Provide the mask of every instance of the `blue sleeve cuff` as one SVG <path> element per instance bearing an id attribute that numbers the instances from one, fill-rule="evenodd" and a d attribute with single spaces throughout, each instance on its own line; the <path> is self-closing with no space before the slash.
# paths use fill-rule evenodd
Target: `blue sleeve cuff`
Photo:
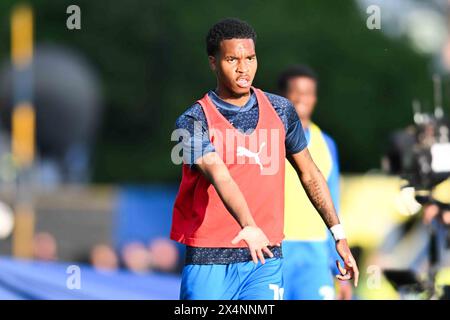
<path id="1" fill-rule="evenodd" d="M 301 151 L 307 147 L 307 141 L 300 120 L 299 120 L 295 122 L 289 127 L 287 134 L 286 132 L 286 142 L 285 140 L 286 148 L 286 153 L 289 154 L 295 154 Z"/>
<path id="2" fill-rule="evenodd" d="M 203 139 L 200 137 L 193 137 L 184 142 L 183 143 L 183 162 L 189 165 L 191 169 L 197 160 L 203 156 L 210 152 L 214 152 L 215 150 L 214 145 L 208 140 Z"/>
<path id="3" fill-rule="evenodd" d="M 192 169 L 198 159 L 202 157 L 211 152 L 213 152 L 215 151 L 215 147 L 209 141 L 207 142 L 203 142 L 203 145 L 202 150 L 193 154 L 192 157 L 192 162 L 189 164 L 191 169 Z"/>

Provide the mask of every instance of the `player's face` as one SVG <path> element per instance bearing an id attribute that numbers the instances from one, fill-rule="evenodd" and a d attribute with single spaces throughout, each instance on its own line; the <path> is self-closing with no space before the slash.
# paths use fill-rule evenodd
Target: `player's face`
<path id="1" fill-rule="evenodd" d="M 215 57 L 211 56 L 209 58 L 211 68 L 217 75 L 219 87 L 227 91 L 234 96 L 241 96 L 249 94 L 250 90 L 257 68 L 257 62 L 254 43 L 252 39 L 231 39 L 221 41 L 220 45 L 220 49 L 218 53 Z"/>
<path id="2" fill-rule="evenodd" d="M 313 79 L 306 77 L 296 77 L 289 80 L 287 89 L 286 94 L 286 98 L 290 100 L 293 104 L 301 120 L 310 120 L 316 104 L 317 99 L 316 92 L 316 83 Z"/>

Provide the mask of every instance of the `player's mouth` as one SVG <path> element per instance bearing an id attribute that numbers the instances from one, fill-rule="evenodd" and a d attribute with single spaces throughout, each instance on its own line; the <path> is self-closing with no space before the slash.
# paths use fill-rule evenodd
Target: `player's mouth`
<path id="1" fill-rule="evenodd" d="M 237 85 L 241 88 L 247 88 L 251 86 L 251 82 L 249 77 L 239 77 L 236 81 Z"/>

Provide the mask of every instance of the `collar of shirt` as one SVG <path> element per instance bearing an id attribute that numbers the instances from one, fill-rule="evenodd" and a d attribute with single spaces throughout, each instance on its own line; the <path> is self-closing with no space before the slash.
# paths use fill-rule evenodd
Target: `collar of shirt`
<path id="1" fill-rule="evenodd" d="M 208 93 L 208 94 L 213 103 L 220 109 L 221 113 L 227 113 L 231 114 L 239 112 L 245 112 L 249 110 L 255 105 L 256 101 L 256 96 L 252 90 L 252 92 L 249 99 L 244 106 L 240 107 L 229 103 L 223 100 L 212 90 L 211 89 Z"/>

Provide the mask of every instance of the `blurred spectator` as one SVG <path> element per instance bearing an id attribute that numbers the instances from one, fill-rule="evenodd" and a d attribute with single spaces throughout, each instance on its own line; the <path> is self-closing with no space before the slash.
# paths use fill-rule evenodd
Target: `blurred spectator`
<path id="1" fill-rule="evenodd" d="M 38 260 L 47 261 L 53 261 L 57 259 L 57 244 L 55 238 L 50 233 L 44 232 L 40 232 L 35 235 L 33 241 L 33 255 L 34 259 Z"/>
<path id="2" fill-rule="evenodd" d="M 435 217 L 439 215 L 440 212 L 441 214 L 440 218 L 442 223 L 446 225 L 450 225 L 450 210 L 442 210 L 442 212 L 436 204 L 429 204 L 424 206 L 424 209 L 423 220 L 425 224 L 430 224 Z"/>
<path id="3" fill-rule="evenodd" d="M 136 242 L 125 245 L 123 248 L 121 254 L 125 267 L 131 271 L 137 273 L 145 273 L 150 270 L 151 261 L 151 257 L 149 252 L 143 244 Z"/>
<path id="4" fill-rule="evenodd" d="M 114 250 L 110 246 L 103 244 L 98 244 L 92 249 L 90 255 L 90 259 L 92 266 L 96 269 L 100 271 L 113 271 L 117 270 L 119 265 L 118 262 L 118 258 Z"/>
<path id="5" fill-rule="evenodd" d="M 149 246 L 149 250 L 152 258 L 152 268 L 159 271 L 168 272 L 174 272 L 176 269 L 178 261 L 178 251 L 174 243 L 168 239 L 163 238 L 159 238 L 152 241 Z"/>

